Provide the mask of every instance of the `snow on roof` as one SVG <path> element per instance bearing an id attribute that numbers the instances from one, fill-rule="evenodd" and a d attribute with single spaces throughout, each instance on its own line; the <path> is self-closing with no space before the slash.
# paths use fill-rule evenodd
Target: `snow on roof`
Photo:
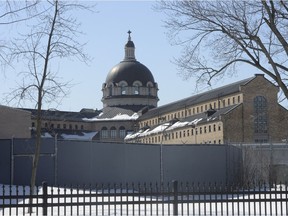
<path id="1" fill-rule="evenodd" d="M 52 138 L 52 136 L 47 132 L 43 133 L 41 135 L 42 138 Z"/>
<path id="2" fill-rule="evenodd" d="M 169 131 L 174 130 L 178 128 L 184 127 L 188 125 L 190 126 L 193 125 L 198 125 L 196 124 L 204 119 L 202 118 L 197 118 L 192 121 L 178 121 L 173 124 L 170 123 L 172 122 L 167 122 L 163 124 L 161 124 L 152 129 L 150 128 L 144 131 L 143 129 L 139 130 L 139 131 L 132 134 L 127 135 L 125 138 L 125 140 L 134 139 L 138 137 L 141 137 L 159 133 L 163 133 L 165 131 Z"/>
<path id="3" fill-rule="evenodd" d="M 100 118 L 99 119 L 100 115 L 96 117 L 92 118 L 84 118 L 81 120 L 87 121 L 91 121 L 89 122 L 96 121 L 109 121 L 126 120 L 134 120 L 138 119 L 139 115 L 136 113 L 135 113 L 132 115 L 131 116 L 127 114 L 118 113 L 118 114 L 113 117 L 109 118 Z"/>
<path id="4" fill-rule="evenodd" d="M 63 133 L 60 135 L 64 138 L 62 139 L 69 140 L 92 140 L 93 138 L 98 132 L 82 132 L 83 135 L 75 134 L 67 134 Z"/>

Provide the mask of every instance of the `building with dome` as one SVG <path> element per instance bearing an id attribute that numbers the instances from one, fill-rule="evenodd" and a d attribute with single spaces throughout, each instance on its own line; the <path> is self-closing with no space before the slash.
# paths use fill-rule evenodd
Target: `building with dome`
<path id="1" fill-rule="evenodd" d="M 102 87 L 103 95 L 102 101 L 103 103 L 103 107 L 119 107 L 132 110 L 136 112 L 145 107 L 150 108 L 148 109 L 157 107 L 158 97 L 158 87 L 151 72 L 147 67 L 136 60 L 135 55 L 135 46 L 132 40 L 130 35 L 132 31 L 128 31 L 129 36 L 128 41 L 125 46 L 125 56 L 123 60 L 118 64 L 113 67 L 108 74 L 105 82 Z"/>
<path id="2" fill-rule="evenodd" d="M 145 112 L 150 109 L 157 107 L 158 100 L 158 85 L 155 81 L 152 73 L 145 65 L 136 60 L 135 53 L 135 47 L 134 43 L 131 39 L 131 31 L 128 31 L 128 40 L 124 47 L 125 54 L 123 60 L 112 68 L 108 73 L 105 82 L 102 86 L 103 98 L 102 96 L 103 107 L 101 110 L 83 109 L 79 112 L 69 112 L 52 109 L 42 111 L 43 121 L 42 120 L 43 136 L 48 137 L 53 137 L 56 133 L 59 139 L 97 140 L 103 142 L 123 142 L 126 135 L 132 133 L 138 129 L 137 119 Z M 32 128 L 35 128 L 35 123 L 36 110 L 30 109 L 24 109 L 32 113 Z"/>
<path id="3" fill-rule="evenodd" d="M 131 32 L 128 30 L 128 40 L 124 47 L 124 59 L 113 67 L 108 73 L 105 81 L 102 86 L 103 98 L 102 96 L 103 108 L 99 110 L 95 109 L 83 109 L 79 112 L 69 112 L 52 109 L 42 111 L 42 127 L 43 137 L 56 137 L 60 139 L 95 140 L 102 142 L 117 142 L 159 144 L 210 144 L 288 142 L 288 111 L 278 103 L 278 96 L 279 88 L 272 83 L 261 73 L 251 77 L 222 87 L 173 102 L 162 106 L 158 106 L 158 85 L 155 81 L 152 72 L 143 64 L 136 60 L 134 43 L 131 38 Z M 35 118 L 36 110 L 30 109 L 24 110 L 31 112 L 32 120 L 31 131 L 33 137 L 33 129 L 36 123 Z"/>

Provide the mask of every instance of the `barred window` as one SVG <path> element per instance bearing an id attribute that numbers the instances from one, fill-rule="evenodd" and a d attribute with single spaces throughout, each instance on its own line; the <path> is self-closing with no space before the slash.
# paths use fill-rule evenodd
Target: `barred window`
<path id="1" fill-rule="evenodd" d="M 254 99 L 254 132 L 257 133 L 267 133 L 268 131 L 267 112 L 267 101 L 265 97 L 261 96 L 256 96 Z"/>
<path id="2" fill-rule="evenodd" d="M 110 130 L 111 138 L 114 138 L 114 140 L 117 136 L 117 131 L 115 127 L 111 127 Z"/>
<path id="3" fill-rule="evenodd" d="M 108 129 L 105 127 L 104 126 L 101 130 L 101 138 L 105 138 L 103 139 L 108 138 Z"/>
<path id="4" fill-rule="evenodd" d="M 121 126 L 119 129 L 119 134 L 120 138 L 124 138 L 126 135 L 126 131 L 124 126 Z"/>

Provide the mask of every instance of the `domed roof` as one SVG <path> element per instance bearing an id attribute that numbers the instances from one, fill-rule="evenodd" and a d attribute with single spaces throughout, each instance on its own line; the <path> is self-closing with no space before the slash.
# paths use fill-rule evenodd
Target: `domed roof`
<path id="1" fill-rule="evenodd" d="M 140 81 L 144 87 L 150 80 L 154 85 L 154 78 L 150 70 L 144 65 L 137 61 L 136 62 L 135 53 L 135 47 L 133 42 L 131 39 L 131 32 L 129 29 L 128 34 L 129 34 L 128 38 L 128 41 L 125 46 L 125 56 L 123 61 L 113 67 L 108 74 L 106 80 L 106 84 L 111 83 L 118 83 L 122 81 L 126 81 L 128 85 L 128 86 L 132 86 L 135 81 Z"/>
<path id="2" fill-rule="evenodd" d="M 113 67 L 108 74 L 106 79 L 106 83 L 118 83 L 121 81 L 126 81 L 128 85 L 128 86 L 132 86 L 134 82 L 138 80 L 139 81 L 145 86 L 149 81 L 153 83 L 154 83 L 154 78 L 150 70 L 144 65 L 137 61 L 126 61 L 124 60 L 118 64 Z"/>

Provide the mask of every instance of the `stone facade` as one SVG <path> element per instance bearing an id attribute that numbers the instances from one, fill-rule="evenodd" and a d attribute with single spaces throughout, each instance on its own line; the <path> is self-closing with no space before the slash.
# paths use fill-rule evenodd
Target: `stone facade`
<path id="1" fill-rule="evenodd" d="M 0 105 L 0 139 L 22 138 L 30 138 L 31 136 L 31 113 L 27 111 L 22 110 Z"/>
<path id="2" fill-rule="evenodd" d="M 140 130 L 133 134 L 126 137 L 125 142 L 161 143 L 166 144 L 212 144 L 235 143 L 255 143 L 280 142 L 287 140 L 288 134 L 288 111 L 277 103 L 278 88 L 265 78 L 264 75 L 256 74 L 254 77 L 235 83 L 204 93 L 150 110 L 138 119 Z"/>

